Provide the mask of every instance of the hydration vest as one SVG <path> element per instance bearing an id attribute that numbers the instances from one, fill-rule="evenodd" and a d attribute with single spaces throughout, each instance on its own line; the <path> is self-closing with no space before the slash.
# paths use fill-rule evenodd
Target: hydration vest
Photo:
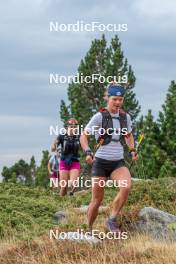
<path id="1" fill-rule="evenodd" d="M 120 109 L 119 112 L 119 117 L 112 117 L 111 115 L 106 108 L 103 108 L 99 111 L 102 115 L 102 127 L 105 131 L 109 130 L 109 132 L 114 130 L 113 125 L 113 119 L 118 119 L 120 123 L 120 130 L 119 139 L 114 139 L 111 137 L 113 136 L 106 133 L 104 135 L 100 135 L 97 141 L 98 145 L 106 145 L 110 143 L 111 141 L 120 142 L 124 147 L 125 143 L 125 139 L 124 138 L 128 135 L 123 135 L 122 132 L 125 128 L 127 132 L 127 114 L 124 110 Z"/>
<path id="2" fill-rule="evenodd" d="M 64 156 L 71 155 L 75 157 L 79 157 L 80 138 L 80 137 L 81 136 L 77 135 L 70 136 L 66 134 L 67 135 L 59 135 L 58 138 L 58 145 L 61 144 L 61 156 Z"/>

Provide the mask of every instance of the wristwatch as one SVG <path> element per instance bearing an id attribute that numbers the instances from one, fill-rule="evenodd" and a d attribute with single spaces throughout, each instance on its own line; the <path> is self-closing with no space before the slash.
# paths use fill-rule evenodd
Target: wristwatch
<path id="1" fill-rule="evenodd" d="M 91 149 L 86 149 L 84 152 L 86 156 L 90 156 L 89 155 L 93 157 L 93 151 L 92 153 Z"/>
<path id="2" fill-rule="evenodd" d="M 133 151 L 134 152 L 136 157 L 137 154 L 137 150 L 135 148 L 131 148 L 130 150 L 129 148 L 129 153 L 131 156 Z"/>
<path id="3" fill-rule="evenodd" d="M 129 151 L 130 155 L 132 152 L 137 152 L 135 148 L 130 148 Z"/>

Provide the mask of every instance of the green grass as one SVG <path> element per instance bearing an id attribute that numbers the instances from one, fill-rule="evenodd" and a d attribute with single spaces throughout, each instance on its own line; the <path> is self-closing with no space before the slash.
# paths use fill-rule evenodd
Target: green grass
<path id="1" fill-rule="evenodd" d="M 71 197 L 60 197 L 51 195 L 49 191 L 41 188 L 33 188 L 22 186 L 18 184 L 8 183 L 0 183 L 0 238 L 2 239 L 10 237 L 14 237 L 17 239 L 32 239 L 35 237 L 45 233 L 51 228 L 55 226 L 54 222 L 52 220 L 52 216 L 55 211 L 68 209 L 69 211 L 74 207 L 78 207 L 81 205 L 88 205 L 91 198 L 90 189 L 84 194 Z M 124 208 L 124 213 L 134 212 L 146 206 L 152 206 L 176 215 L 176 178 L 170 178 L 168 179 L 163 179 L 150 182 L 136 182 L 134 183 L 127 203 Z M 107 188 L 105 191 L 104 205 L 109 204 L 113 199 L 117 191 L 115 188 Z M 69 230 L 71 223 L 69 223 L 64 226 Z"/>

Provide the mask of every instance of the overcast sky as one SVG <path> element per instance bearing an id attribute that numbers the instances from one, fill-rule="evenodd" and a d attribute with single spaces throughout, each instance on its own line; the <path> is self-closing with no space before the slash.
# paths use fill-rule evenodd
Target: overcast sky
<path id="1" fill-rule="evenodd" d="M 75 74 L 80 61 L 85 55 L 89 48 L 92 40 L 101 36 L 103 32 L 49 32 L 49 21 L 56 21 L 67 24 L 82 21 L 86 23 L 97 21 L 106 24 L 110 23 L 117 24 L 124 23 L 128 25 L 128 31 L 119 33 L 123 51 L 134 71 L 137 79 L 135 90 L 137 98 L 142 108 L 142 114 L 147 114 L 147 109 L 151 108 L 156 118 L 164 100 L 170 81 L 175 79 L 176 45 L 176 1 L 172 0 L 167 1 L 159 0 L 131 0 L 119 1 L 115 0 L 107 1 L 102 0 L 86 1 L 77 0 L 73 1 L 63 0 L 8 0 L 0 2 L 0 32 L 1 36 L 0 47 L 1 56 L 0 81 L 0 157 L 0 170 L 5 165 L 9 166 L 21 158 L 29 161 L 30 157 L 34 154 L 38 162 L 41 158 L 41 150 L 49 149 L 53 138 L 49 134 L 49 126 L 60 124 L 58 117 L 59 104 L 61 99 L 67 100 L 67 84 L 55 85 L 49 85 L 49 73 L 53 72 L 65 75 Z M 113 32 L 105 32 L 106 37 L 109 41 L 116 34 Z"/>

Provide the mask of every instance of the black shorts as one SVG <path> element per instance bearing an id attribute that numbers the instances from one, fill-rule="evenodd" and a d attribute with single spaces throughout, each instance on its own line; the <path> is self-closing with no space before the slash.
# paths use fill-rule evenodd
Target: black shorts
<path id="1" fill-rule="evenodd" d="M 99 158 L 95 157 L 95 159 L 93 163 L 92 170 L 92 177 L 96 176 L 109 177 L 110 177 L 111 173 L 115 170 L 121 167 L 127 167 L 125 162 L 124 159 L 112 161 Z"/>

